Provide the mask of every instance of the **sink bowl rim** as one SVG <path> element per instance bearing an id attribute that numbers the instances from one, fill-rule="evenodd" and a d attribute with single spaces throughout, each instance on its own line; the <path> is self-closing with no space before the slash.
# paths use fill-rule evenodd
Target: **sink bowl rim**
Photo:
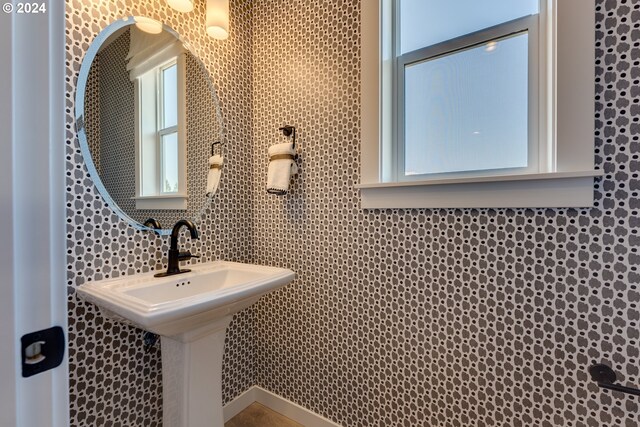
<path id="1" fill-rule="evenodd" d="M 200 264 L 195 264 L 184 268 L 191 268 L 192 272 L 161 278 L 152 277 L 158 271 L 90 282 L 80 285 L 77 290 L 81 298 L 92 303 L 142 327 L 148 328 L 207 312 L 219 309 L 253 298 L 257 298 L 292 281 L 295 277 L 295 273 L 289 269 L 226 261 L 214 261 Z M 258 269 L 270 271 L 265 276 L 215 291 L 205 292 L 183 298 L 155 303 L 146 302 L 140 298 L 123 293 L 127 290 L 152 286 L 155 280 L 159 284 L 187 281 L 203 274 L 226 268 L 224 267 L 250 271 Z"/>

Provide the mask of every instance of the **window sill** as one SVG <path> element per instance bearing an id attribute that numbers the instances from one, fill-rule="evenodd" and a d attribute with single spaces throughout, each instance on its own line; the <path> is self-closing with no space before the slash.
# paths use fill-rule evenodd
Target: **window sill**
<path id="1" fill-rule="evenodd" d="M 364 183 L 355 186 L 361 191 L 362 209 L 391 208 L 546 208 L 593 207 L 594 198 L 593 184 L 594 178 L 603 176 L 602 170 L 585 171 L 476 177 L 472 178 L 459 178 L 437 179 L 426 181 L 417 181 L 382 183 Z"/>
<path id="2" fill-rule="evenodd" d="M 136 209 L 151 209 L 174 210 L 186 210 L 187 206 L 188 196 L 185 194 L 176 194 L 173 195 L 143 196 L 133 197 L 136 203 Z"/>

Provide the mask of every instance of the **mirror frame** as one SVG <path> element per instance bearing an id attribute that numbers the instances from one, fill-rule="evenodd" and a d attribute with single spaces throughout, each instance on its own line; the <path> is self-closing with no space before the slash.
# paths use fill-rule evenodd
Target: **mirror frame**
<path id="1" fill-rule="evenodd" d="M 113 22 L 100 31 L 91 43 L 83 58 L 77 80 L 75 99 L 75 126 L 81 152 L 91 179 L 108 206 L 124 221 L 139 231 L 150 231 L 160 235 L 171 235 L 172 228 L 155 229 L 148 227 L 133 219 L 116 204 L 104 185 L 98 173 L 89 148 L 84 120 L 85 95 L 90 69 L 102 45 L 112 34 L 121 29 L 135 24 L 137 18 L 149 18 L 141 16 L 129 16 Z M 174 30 L 163 22 L 163 31 L 167 31 L 179 40 L 190 54 L 199 61 L 202 69 L 206 74 L 209 86 L 215 105 L 215 115 L 213 119 L 217 120 L 219 129 L 219 139 L 227 158 L 227 135 L 222 116 L 220 100 L 215 89 L 211 75 L 208 69 L 189 43 Z M 207 195 L 204 204 L 197 212 L 195 218 L 189 218 L 197 224 L 201 222 L 206 209 L 210 207 L 213 199 L 220 191 L 212 195 Z"/>

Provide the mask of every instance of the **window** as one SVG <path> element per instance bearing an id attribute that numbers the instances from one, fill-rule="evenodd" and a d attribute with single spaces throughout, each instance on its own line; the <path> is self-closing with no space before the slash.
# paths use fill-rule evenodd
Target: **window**
<path id="1" fill-rule="evenodd" d="M 595 8 L 593 0 L 490 0 L 479 2 L 472 0 L 382 0 L 368 2 L 363 6 L 362 73 L 362 182 L 359 186 L 364 207 L 554 207 L 589 206 L 593 204 L 593 177 L 600 174 L 593 168 L 594 76 L 594 27 Z"/>
<path id="2" fill-rule="evenodd" d="M 400 7 L 399 29 L 396 33 L 399 50 L 394 71 L 397 81 L 395 89 L 397 108 L 398 180 L 436 174 L 460 173 L 489 170 L 530 170 L 537 166 L 535 141 L 529 141 L 529 125 L 536 125 L 537 115 L 529 116 L 531 100 L 529 94 L 536 87 L 537 41 L 533 35 L 537 32 L 537 9 L 522 6 L 528 2 L 510 2 L 519 6 L 507 17 L 535 11 L 536 15 L 498 24 L 490 29 L 469 34 L 464 34 L 477 19 L 470 18 L 498 2 L 444 2 L 440 0 L 404 0 L 396 2 Z M 456 15 L 461 8 L 467 19 L 461 22 L 464 26 L 456 31 L 456 26 L 440 27 L 436 23 L 450 21 L 447 17 Z M 494 24 L 491 20 L 482 21 L 481 25 Z M 411 31 L 414 27 L 421 31 Z"/>
<path id="3" fill-rule="evenodd" d="M 160 100 L 159 109 L 161 113 L 161 127 L 158 132 L 158 137 L 161 146 L 160 189 L 160 194 L 167 194 L 178 193 L 179 189 L 178 168 L 178 101 L 177 64 L 173 62 L 162 68 L 160 72 Z"/>
<path id="4" fill-rule="evenodd" d="M 136 203 L 137 209 L 186 209 L 187 199 L 186 195 L 185 134 L 185 72 L 184 55 L 182 54 L 141 73 L 135 80 L 137 106 L 136 107 L 136 123 L 138 139 L 137 163 L 139 168 Z"/>

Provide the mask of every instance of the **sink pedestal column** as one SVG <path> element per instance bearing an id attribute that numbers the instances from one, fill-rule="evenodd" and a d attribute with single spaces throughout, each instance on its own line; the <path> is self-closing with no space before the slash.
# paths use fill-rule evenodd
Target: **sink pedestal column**
<path id="1" fill-rule="evenodd" d="M 224 427 L 222 404 L 222 386 L 221 381 L 225 334 L 232 317 L 226 316 L 206 326 L 172 337 L 161 337 L 163 385 L 163 427 Z"/>

